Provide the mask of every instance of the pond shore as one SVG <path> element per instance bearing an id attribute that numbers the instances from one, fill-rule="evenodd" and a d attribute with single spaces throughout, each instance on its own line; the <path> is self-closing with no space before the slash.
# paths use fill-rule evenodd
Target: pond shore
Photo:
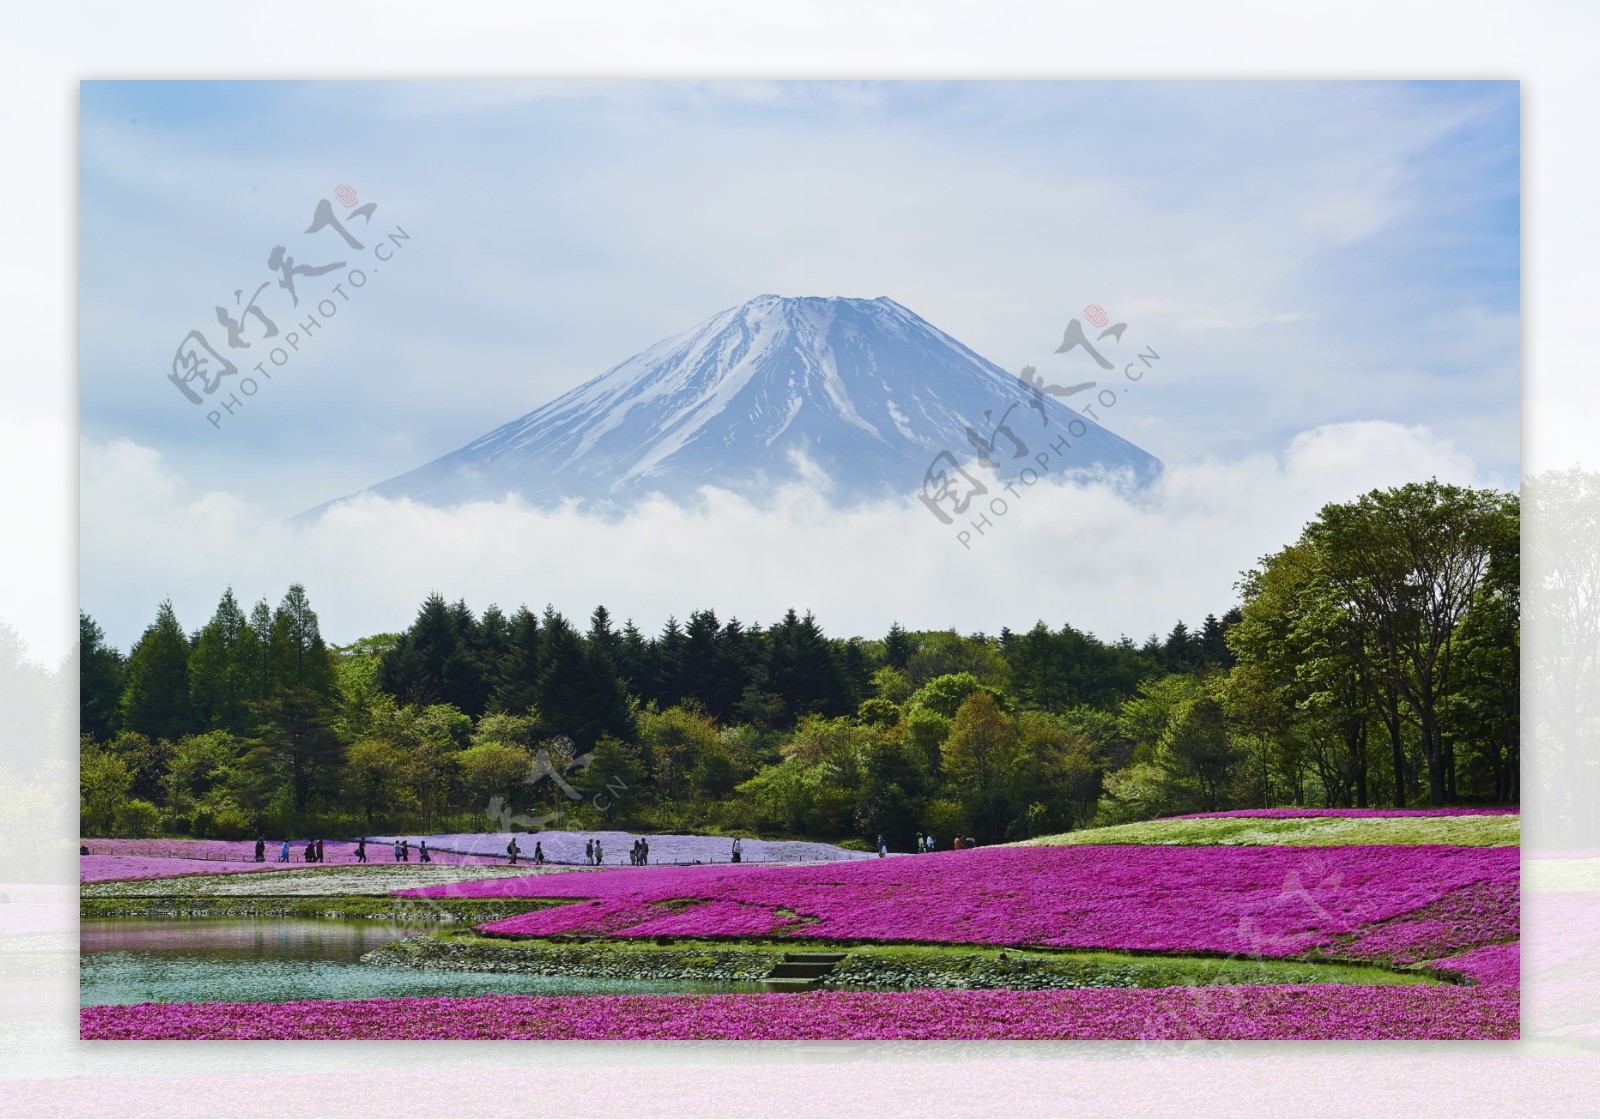
<path id="1" fill-rule="evenodd" d="M 1433 982 L 1442 977 L 1418 970 L 1391 970 L 1379 966 L 1318 961 L 1264 960 L 1090 952 L 1062 952 L 909 945 L 844 945 L 798 941 L 737 943 L 670 939 L 623 941 L 616 939 L 553 940 L 489 938 L 468 932 L 405 938 L 363 955 L 363 963 L 390 967 L 588 977 L 599 979 L 670 980 L 746 983 L 760 981 L 789 952 L 826 950 L 848 954 L 826 978 L 822 986 L 887 990 L 916 988 L 1037 990 L 1075 988 L 1145 988 L 1226 984 L 1287 984 L 1336 983 L 1404 985 Z"/>

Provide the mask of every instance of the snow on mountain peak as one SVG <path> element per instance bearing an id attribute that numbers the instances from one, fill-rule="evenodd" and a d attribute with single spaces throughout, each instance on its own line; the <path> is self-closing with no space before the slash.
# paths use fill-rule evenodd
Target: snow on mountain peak
<path id="1" fill-rule="evenodd" d="M 1150 455 L 1049 398 L 1031 400 L 1021 382 L 890 298 L 787 297 L 767 292 L 660 342 L 534 410 L 429 463 L 373 487 L 370 492 L 446 506 L 516 492 L 537 505 L 572 498 L 618 506 L 655 491 L 684 500 L 706 484 L 748 493 L 801 477 L 794 464 L 800 459 L 827 472 L 835 500 L 849 502 L 917 492 L 933 459 L 944 451 L 964 463 L 977 456 L 967 428 L 989 435 L 1007 414 L 1017 426 L 1030 408 L 1038 411 L 1032 430 L 1046 417 L 1087 429 L 1075 442 L 1074 467 L 1130 468 L 1145 477 L 1160 467 Z"/>

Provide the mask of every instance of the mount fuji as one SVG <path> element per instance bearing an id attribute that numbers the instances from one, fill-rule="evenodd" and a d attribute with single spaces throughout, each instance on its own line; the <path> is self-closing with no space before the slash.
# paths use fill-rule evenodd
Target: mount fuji
<path id="1" fill-rule="evenodd" d="M 893 300 L 762 295 L 662 341 L 537 409 L 427 464 L 371 487 L 366 493 L 444 506 L 517 494 L 537 505 L 571 499 L 618 508 L 654 492 L 685 501 L 705 484 L 747 494 L 798 479 L 825 487 L 831 501 L 843 504 L 919 492 L 932 462 L 944 451 L 976 475 L 977 446 L 968 434 L 994 440 L 990 461 L 1000 478 L 1012 477 L 1070 429 L 1071 448 L 1052 461 L 1050 470 L 1125 469 L 1146 480 L 1160 471 L 1160 461 L 1050 396 L 1039 393 Z"/>

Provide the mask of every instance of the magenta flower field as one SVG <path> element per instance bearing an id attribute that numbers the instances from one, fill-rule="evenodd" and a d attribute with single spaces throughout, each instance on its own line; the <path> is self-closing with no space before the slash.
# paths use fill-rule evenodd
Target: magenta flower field
<path id="1" fill-rule="evenodd" d="M 528 899 L 528 912 L 477 927 L 497 938 L 718 939 L 726 942 L 885 943 L 1006 946 L 1358 962 L 1431 974 L 1430 983 L 1209 984 L 1195 987 L 767 992 L 719 995 L 497 995 L 493 974 L 481 974 L 483 996 L 85 1006 L 80 1028 L 84 1039 L 989 1039 L 1515 1039 L 1520 1031 L 1519 850 L 1514 847 L 1421 844 L 1332 847 L 1117 845 L 984 848 L 891 858 L 607 868 L 580 874 L 516 875 L 395 892 L 415 897 Z M 202 841 L 90 841 L 84 879 L 108 866 L 125 877 L 304 866 L 249 861 L 250 843 Z M 501 858 L 436 850 L 435 861 L 448 866 Z M 328 863 L 349 867 L 354 845 L 328 842 Z M 389 846 L 374 839 L 367 848 L 376 865 L 392 864 Z"/>
<path id="2" fill-rule="evenodd" d="M 912 941 L 1291 956 L 1334 945 L 1360 928 L 1433 906 L 1465 888 L 1497 883 L 1514 892 L 1518 870 L 1517 849 L 1431 846 L 1182 848 L 1110 845 L 1069 848 L 995 848 L 815 867 L 731 867 L 632 869 L 598 872 L 578 878 L 515 878 L 423 888 L 402 893 L 422 896 L 569 898 L 586 900 L 487 924 L 484 932 L 525 937 L 576 934 L 623 936 L 785 936 L 845 940 Z M 1463 949 L 1516 934 L 1499 919 L 1484 926 L 1481 937 L 1458 933 L 1450 947 Z"/>
<path id="3" fill-rule="evenodd" d="M 1515 986 L 1435 987 L 1329 985 L 1041 991 L 818 992 L 695 996 L 483 997 L 312 1001 L 271 1004 L 188 1004 L 93 1007 L 82 1010 L 83 1039 L 526 1039 L 530 1040 L 1011 1039 L 1504 1039 L 1517 1037 L 1519 1008 Z"/>

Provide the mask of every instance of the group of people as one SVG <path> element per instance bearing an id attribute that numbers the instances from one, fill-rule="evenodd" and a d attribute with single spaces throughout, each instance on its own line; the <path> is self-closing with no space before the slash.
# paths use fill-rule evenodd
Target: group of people
<path id="1" fill-rule="evenodd" d="M 511 866 L 516 865 L 522 850 L 515 837 L 512 837 L 507 846 L 507 852 Z M 531 862 L 535 865 L 544 865 L 545 858 L 542 846 L 542 842 L 536 840 Z"/>
<path id="2" fill-rule="evenodd" d="M 639 837 L 634 840 L 629 857 L 631 866 L 644 866 L 649 864 L 650 846 L 647 838 Z M 596 838 L 585 841 L 585 864 L 600 867 L 603 863 L 603 848 L 600 840 Z M 308 840 L 304 850 L 304 863 L 324 863 L 324 845 L 322 840 Z M 393 858 L 395 862 L 411 862 L 411 844 L 408 839 L 396 839 L 393 843 Z M 934 835 L 918 830 L 915 851 L 920 854 L 938 850 Z M 523 851 L 513 836 L 506 848 L 511 865 L 516 865 Z M 742 837 L 735 836 L 732 843 L 731 863 L 741 863 L 743 854 Z M 361 837 L 355 849 L 355 862 L 368 863 L 366 837 Z M 427 839 L 418 842 L 417 853 L 419 863 L 432 863 Z M 972 838 L 956 836 L 950 846 L 956 850 L 975 847 L 976 843 Z M 545 857 L 541 842 L 535 841 L 531 862 L 535 865 L 544 865 Z M 255 844 L 255 861 L 260 863 L 266 860 L 266 841 L 259 837 Z M 291 858 L 290 840 L 284 839 L 278 855 L 279 862 L 289 862 Z M 889 850 L 882 834 L 877 837 L 876 847 L 880 858 L 887 856 Z"/>
<path id="3" fill-rule="evenodd" d="M 410 862 L 411 847 L 409 839 L 396 839 L 393 844 L 393 858 L 395 862 Z M 422 839 L 419 844 L 418 850 L 419 862 L 426 863 L 432 862 L 426 839 Z"/>
<path id="4" fill-rule="evenodd" d="M 320 840 L 308 840 L 303 851 L 303 860 L 307 863 L 320 863 L 324 861 L 324 843 Z M 254 847 L 254 862 L 265 863 L 267 845 L 264 837 L 258 837 Z M 278 856 L 278 862 L 291 862 L 291 847 L 289 839 L 284 839 L 281 844 Z"/>

